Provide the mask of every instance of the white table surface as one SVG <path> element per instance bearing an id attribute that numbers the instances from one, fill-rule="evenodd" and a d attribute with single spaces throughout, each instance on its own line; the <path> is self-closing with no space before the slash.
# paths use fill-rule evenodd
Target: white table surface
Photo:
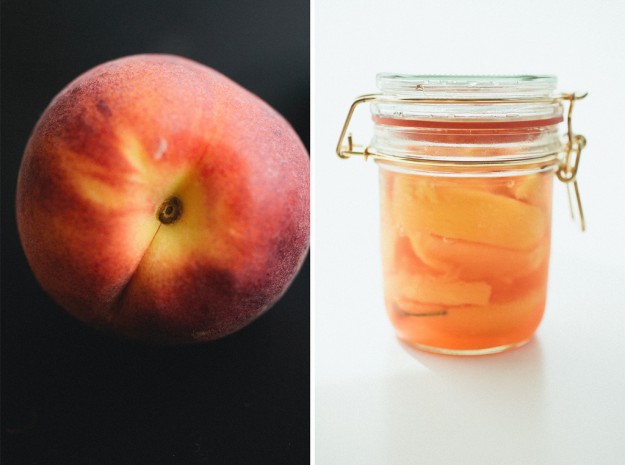
<path id="1" fill-rule="evenodd" d="M 614 95 L 625 76 L 625 3 L 605 1 L 590 9 L 581 2 L 558 1 L 526 4 L 482 2 L 429 2 L 410 7 L 399 1 L 336 2 L 316 0 L 315 105 L 313 152 L 313 282 L 315 394 L 314 452 L 317 465 L 352 464 L 591 464 L 612 465 L 625 464 L 625 190 L 624 97 Z M 557 182 L 554 187 L 553 238 L 547 311 L 534 339 L 525 347 L 498 355 L 459 358 L 412 351 L 398 343 L 383 307 L 379 246 L 377 167 L 371 162 L 338 160 L 333 152 L 348 106 L 356 95 L 375 91 L 374 75 L 377 71 L 483 73 L 549 72 L 559 75 L 562 89 L 590 91 L 588 99 L 577 106 L 573 128 L 587 136 L 589 143 L 583 155 L 579 180 L 589 229 L 582 234 L 569 219 L 564 186 Z M 354 126 L 355 139 L 366 143 L 372 125 L 365 115 Z M 505 31 L 507 41 L 487 40 Z M 570 32 L 570 24 L 584 25 L 576 33 Z"/>
<path id="2" fill-rule="evenodd" d="M 349 296 L 348 289 L 331 310 L 318 313 L 316 324 L 316 464 L 461 464 L 486 463 L 513 464 L 625 464 L 625 307 L 622 296 L 625 280 L 622 271 L 605 267 L 595 273 L 584 273 L 582 269 L 597 269 L 599 264 L 569 261 L 562 259 L 551 280 L 547 314 L 534 339 L 524 347 L 497 355 L 474 357 L 450 357 L 414 351 L 397 341 L 383 311 L 380 293 L 372 289 Z"/>

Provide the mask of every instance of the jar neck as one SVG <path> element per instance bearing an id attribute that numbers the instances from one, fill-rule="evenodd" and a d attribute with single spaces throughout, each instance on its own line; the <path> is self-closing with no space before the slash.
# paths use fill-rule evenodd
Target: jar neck
<path id="1" fill-rule="evenodd" d="M 445 159 L 449 158 L 470 159 L 503 159 L 520 160 L 559 152 L 563 148 L 558 124 L 533 124 L 526 122 L 522 125 L 496 126 L 469 124 L 463 128 L 461 124 L 447 125 L 442 124 L 437 127 L 430 127 L 402 124 L 388 124 L 387 120 L 374 120 L 374 130 L 370 146 L 381 152 L 393 155 L 413 156 L 418 158 Z"/>
<path id="2" fill-rule="evenodd" d="M 479 91 L 476 98 L 467 98 L 457 89 L 452 93 L 453 99 L 444 98 L 453 88 L 454 80 L 423 80 L 431 87 L 430 96 L 420 97 L 425 92 L 403 89 L 406 96 L 397 94 L 397 90 L 392 85 L 408 84 L 415 77 L 387 76 L 381 88 L 384 94 L 372 100 L 370 105 L 374 126 L 373 138 L 369 147 L 382 153 L 407 157 L 442 159 L 450 158 L 467 159 L 504 159 L 517 160 L 530 159 L 559 152 L 562 148 L 559 126 L 563 119 L 563 108 L 560 101 L 539 93 L 533 99 L 519 98 L 512 92 L 537 83 L 541 92 L 549 90 L 540 86 L 555 84 L 554 79 L 539 80 L 525 80 L 521 77 L 508 80 L 502 77 L 495 83 L 481 78 L 475 82 Z M 512 86 L 506 93 L 490 95 L 496 90 L 501 93 L 501 87 Z M 467 85 L 466 92 L 476 89 Z"/>

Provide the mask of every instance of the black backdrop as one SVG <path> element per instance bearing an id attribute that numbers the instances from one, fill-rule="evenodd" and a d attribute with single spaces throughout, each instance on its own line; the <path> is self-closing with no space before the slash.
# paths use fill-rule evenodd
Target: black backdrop
<path id="1" fill-rule="evenodd" d="M 183 55 L 215 68 L 266 100 L 290 121 L 305 144 L 309 145 L 309 5 L 307 0 L 236 1 L 224 0 L 165 1 L 97 0 L 43 1 L 2 0 L 1 62 L 2 272 L 2 464 L 234 464 L 238 463 L 296 464 L 309 462 L 310 405 L 309 376 L 309 260 L 289 290 L 273 309 L 242 331 L 212 344 L 177 347 L 148 347 L 99 334 L 66 315 L 39 287 L 28 267 L 17 236 L 14 207 L 16 179 L 22 152 L 33 125 L 52 97 L 73 78 L 97 64 L 120 56 L 148 52 L 163 52 Z"/>

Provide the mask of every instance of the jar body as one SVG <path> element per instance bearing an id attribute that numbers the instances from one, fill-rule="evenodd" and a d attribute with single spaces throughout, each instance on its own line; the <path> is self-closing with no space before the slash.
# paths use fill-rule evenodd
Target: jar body
<path id="1" fill-rule="evenodd" d="M 520 345 L 529 340 L 540 323 L 545 307 L 550 248 L 553 169 L 543 169 L 511 173 L 486 173 L 467 175 L 460 173 L 427 173 L 409 165 L 380 162 L 381 234 L 385 303 L 388 314 L 400 340 L 425 350 L 454 354 L 475 354 L 496 352 Z"/>
<path id="2" fill-rule="evenodd" d="M 564 147 L 559 128 L 564 116 L 561 101 L 550 97 L 556 86 L 556 78 L 547 76 L 422 76 L 379 74 L 378 86 L 383 93 L 371 99 L 370 107 L 374 124 L 373 137 L 364 154 L 374 154 L 380 171 L 381 229 L 385 303 L 389 318 L 401 340 L 420 349 L 449 354 L 479 354 L 494 353 L 524 344 L 531 338 L 539 325 L 545 309 L 550 250 L 552 190 L 554 174 Z"/>

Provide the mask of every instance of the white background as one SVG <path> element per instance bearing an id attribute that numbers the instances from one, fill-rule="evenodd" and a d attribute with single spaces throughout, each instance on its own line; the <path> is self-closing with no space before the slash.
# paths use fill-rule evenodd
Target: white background
<path id="1" fill-rule="evenodd" d="M 356 1 L 317 0 L 314 6 L 313 245 L 315 400 L 315 456 L 317 464 L 625 464 L 625 81 L 625 1 L 417 1 L 380 0 Z M 382 71 L 421 74 L 557 74 L 561 91 L 589 91 L 589 97 L 575 106 L 574 130 L 587 136 L 588 145 L 582 156 L 579 179 L 588 228 L 583 234 L 569 218 L 564 185 L 555 183 L 553 240 L 547 313 L 533 341 L 522 349 L 494 356 L 458 358 L 411 352 L 397 343 L 383 308 L 379 250 L 377 168 L 373 162 L 339 160 L 333 153 L 349 105 L 355 96 L 375 91 L 375 74 Z M 366 144 L 372 132 L 367 109 L 363 108 L 353 128 L 355 140 Z"/>

